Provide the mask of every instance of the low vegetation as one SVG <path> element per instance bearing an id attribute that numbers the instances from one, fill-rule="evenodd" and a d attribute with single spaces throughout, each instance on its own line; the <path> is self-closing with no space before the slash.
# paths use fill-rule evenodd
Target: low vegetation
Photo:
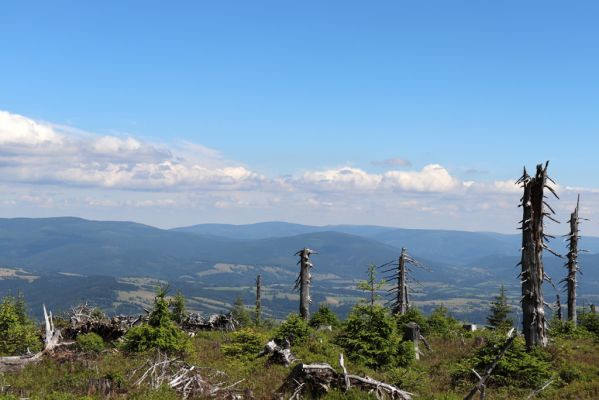
<path id="1" fill-rule="evenodd" d="M 263 324 L 257 326 L 251 323 L 234 331 L 199 331 L 189 338 L 176 321 L 185 319 L 184 300 L 179 296 L 169 299 L 163 289 L 157 295 L 147 322 L 130 329 L 123 339 L 111 342 L 94 333 L 80 334 L 73 345 L 60 348 L 40 362 L 0 376 L 0 399 L 95 399 L 108 398 L 153 399 L 179 399 L 182 395 L 167 387 L 153 387 L 148 381 L 138 382 L 150 360 L 170 354 L 182 365 L 197 366 L 205 378 L 217 377 L 224 387 L 235 384 L 237 389 L 258 399 L 270 399 L 282 386 L 292 370 L 258 355 L 271 338 L 283 346 L 289 341 L 293 354 L 303 363 L 327 363 L 340 372 L 339 355 L 344 354 L 346 368 L 350 373 L 374 378 L 413 393 L 415 399 L 461 399 L 475 384 L 476 378 L 472 370 L 482 373 L 493 361 L 506 336 L 503 329 L 466 332 L 443 306 L 426 315 L 412 307 L 405 315 L 395 316 L 379 304 L 367 302 L 358 303 L 343 322 L 323 304 L 308 322 L 295 313 L 273 327 Z M 599 335 L 597 314 L 580 314 L 578 327 L 566 322 L 552 321 L 548 348 L 527 352 L 523 337 L 516 338 L 511 348 L 498 363 L 487 385 L 486 399 L 523 399 L 550 380 L 550 385 L 537 395 L 540 399 L 595 399 L 599 397 Z M 42 345 L 40 330 L 23 312 L 23 298 L 6 297 L 0 305 L 0 333 L 6 337 L 18 331 L 32 350 Z M 408 322 L 416 322 L 430 343 L 431 350 L 421 349 L 420 360 L 416 360 L 413 343 L 403 337 Z M 353 389 L 346 393 L 338 388 L 324 395 L 323 399 L 368 399 L 377 397 Z M 5 354 L 24 354 L 26 349 L 15 346 L 2 348 Z M 497 325 L 504 327 L 503 318 Z"/>

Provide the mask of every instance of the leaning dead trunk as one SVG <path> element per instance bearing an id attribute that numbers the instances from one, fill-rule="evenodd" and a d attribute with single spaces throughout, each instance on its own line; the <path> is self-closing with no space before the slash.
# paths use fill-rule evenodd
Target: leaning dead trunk
<path id="1" fill-rule="evenodd" d="M 310 254 L 318 254 L 311 249 L 305 248 L 294 254 L 300 257 L 298 263 L 300 266 L 300 273 L 295 283 L 294 289 L 299 289 L 300 293 L 300 305 L 299 309 L 300 315 L 304 320 L 309 320 L 309 306 L 311 302 L 310 293 L 311 278 L 310 269 L 314 266 L 310 261 Z"/>
<path id="2" fill-rule="evenodd" d="M 568 235 L 569 247 L 569 251 L 567 255 L 567 261 L 566 265 L 568 272 L 567 276 L 565 280 L 567 292 L 567 311 L 568 321 L 569 319 L 575 326 L 577 322 L 576 303 L 576 292 L 578 263 L 578 242 L 580 238 L 579 233 L 579 197 L 577 203 L 575 210 L 571 214 L 569 222 L 570 226 L 570 232 Z"/>
<path id="3" fill-rule="evenodd" d="M 555 194 L 554 190 L 547 184 L 547 162 L 543 168 L 541 164 L 537 165 L 537 170 L 534 177 L 530 177 L 525 170 L 518 182 L 522 185 L 524 193 L 522 199 L 521 205 L 523 209 L 522 230 L 521 276 L 522 293 L 523 331 L 528 349 L 538 346 L 546 347 L 547 337 L 542 283 L 546 276 L 544 272 L 542 254 L 544 248 L 554 253 L 547 247 L 546 240 L 548 236 L 544 232 L 544 216 L 553 219 L 550 214 L 554 212 L 544 200 L 544 188 Z M 546 205 L 550 212 L 545 211 Z"/>

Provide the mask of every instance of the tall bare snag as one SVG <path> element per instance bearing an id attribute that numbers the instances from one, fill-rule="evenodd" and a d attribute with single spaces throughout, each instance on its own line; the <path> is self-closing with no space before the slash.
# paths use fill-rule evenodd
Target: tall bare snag
<path id="1" fill-rule="evenodd" d="M 575 326 L 577 322 L 576 303 L 577 274 L 579 270 L 578 261 L 579 250 L 578 245 L 580 237 L 579 232 L 579 224 L 580 220 L 579 215 L 579 204 L 580 196 L 578 196 L 577 203 L 575 209 L 571 214 L 569 222 L 570 228 L 570 232 L 567 236 L 567 240 L 569 243 L 569 250 L 567 254 L 567 258 L 566 267 L 568 272 L 566 278 L 561 282 L 566 284 L 567 295 L 567 317 Z"/>
<path id="2" fill-rule="evenodd" d="M 301 250 L 294 254 L 300 257 L 298 263 L 300 266 L 300 272 L 293 288 L 300 291 L 300 316 L 305 320 L 309 320 L 309 306 L 311 302 L 310 293 L 311 279 L 311 275 L 310 271 L 313 265 L 310 260 L 310 256 L 318 253 L 308 248 L 304 248 Z"/>
<path id="3" fill-rule="evenodd" d="M 528 349 L 538 346 L 546 347 L 547 341 L 547 336 L 544 306 L 545 306 L 542 285 L 546 275 L 544 271 L 542 255 L 544 248 L 556 255 L 547 245 L 547 239 L 551 236 L 544 233 L 544 218 L 546 217 L 556 222 L 552 217 L 553 209 L 546 203 L 544 194 L 545 188 L 558 198 L 553 188 L 547 184 L 548 178 L 547 173 L 548 161 L 544 166 L 541 164 L 537 165 L 535 177 L 529 176 L 525 168 L 522 176 L 518 181 L 524 192 L 521 201 L 523 212 L 522 226 L 521 271 L 523 326 L 523 331 Z"/>

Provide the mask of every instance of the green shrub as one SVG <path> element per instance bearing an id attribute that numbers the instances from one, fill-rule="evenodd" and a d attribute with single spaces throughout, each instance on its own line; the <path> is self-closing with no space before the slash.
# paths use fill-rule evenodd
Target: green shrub
<path id="1" fill-rule="evenodd" d="M 430 379 L 425 369 L 418 368 L 418 364 L 410 368 L 399 367 L 390 369 L 387 373 L 387 381 L 404 390 L 415 393 L 423 392 L 426 387 L 430 384 Z"/>
<path id="2" fill-rule="evenodd" d="M 253 356 L 257 356 L 264 346 L 267 340 L 265 336 L 250 328 L 243 328 L 230 334 L 230 343 L 222 345 L 221 349 L 225 355 L 240 358 L 252 358 Z"/>
<path id="3" fill-rule="evenodd" d="M 410 307 L 405 314 L 396 316 L 397 325 L 399 332 L 403 332 L 404 328 L 407 323 L 414 322 L 420 326 L 422 335 L 427 335 L 428 333 L 427 331 L 428 327 L 427 320 L 423 313 L 418 308 Z"/>
<path id="4" fill-rule="evenodd" d="M 350 313 L 336 342 L 346 350 L 349 358 L 368 367 L 375 368 L 397 365 L 408 365 L 411 361 L 408 354 L 410 345 L 401 345 L 401 340 L 397 333 L 396 321 L 381 305 L 373 305 L 357 304 Z M 413 348 L 411 353 L 413 359 Z"/>
<path id="5" fill-rule="evenodd" d="M 524 340 L 519 337 L 514 340 L 513 345 L 498 362 L 488 382 L 488 386 L 506 386 L 521 387 L 533 389 L 537 388 L 549 379 L 552 375 L 552 366 L 550 362 L 550 354 L 540 348 L 535 348 L 532 352 L 527 352 Z M 465 380 L 473 380 L 472 368 L 481 374 L 494 361 L 505 341 L 505 336 L 490 336 L 488 342 L 477 350 L 473 356 L 461 361 L 452 375 L 454 383 Z"/>
<path id="6" fill-rule="evenodd" d="M 426 323 L 423 330 L 428 335 L 446 338 L 453 336 L 461 332 L 461 324 L 454 318 L 449 315 L 449 311 L 445 306 L 441 305 L 435 309 L 427 319 Z"/>
<path id="7" fill-rule="evenodd" d="M 317 328 L 322 325 L 329 325 L 333 327 L 339 327 L 340 323 L 338 316 L 333 312 L 327 304 L 321 304 L 317 312 L 312 315 L 309 321 L 309 325 L 314 328 Z"/>
<path id="8" fill-rule="evenodd" d="M 235 301 L 230 310 L 231 316 L 243 327 L 251 325 L 252 320 L 251 319 L 248 311 L 245 306 L 241 297 L 237 297 Z"/>
<path id="9" fill-rule="evenodd" d="M 87 352 L 93 352 L 98 353 L 104 349 L 104 342 L 101 336 L 95 333 L 91 332 L 86 334 L 78 335 L 76 339 L 77 345 L 80 350 Z"/>
<path id="10" fill-rule="evenodd" d="M 168 352 L 183 352 L 187 350 L 189 346 L 189 341 L 187 336 L 174 322 L 169 309 L 169 303 L 165 298 L 166 294 L 166 290 L 161 290 L 155 298 L 153 311 L 150 314 L 149 320 L 147 324 L 143 324 L 129 329 L 124 338 L 123 347 L 126 351 L 135 352 L 140 352 L 156 348 Z"/>
<path id="11" fill-rule="evenodd" d="M 549 324 L 549 333 L 551 337 L 576 338 L 588 337 L 592 336 L 587 329 L 580 326 L 576 326 L 572 321 L 564 321 L 553 318 Z"/>
<path id="12" fill-rule="evenodd" d="M 170 300 L 170 304 L 171 314 L 172 318 L 176 323 L 181 324 L 186 317 L 185 304 L 185 298 L 179 290 L 174 297 Z"/>
<path id="13" fill-rule="evenodd" d="M 308 323 L 301 318 L 298 314 L 290 314 L 286 320 L 275 330 L 274 337 L 275 341 L 280 344 L 284 344 L 286 339 L 289 339 L 292 344 L 301 344 L 306 340 L 312 331 Z"/>
<path id="14" fill-rule="evenodd" d="M 0 355 L 18 355 L 26 353 L 28 349 L 33 352 L 41 350 L 42 346 L 42 342 L 37 328 L 27 315 L 25 302 L 21 296 L 17 298 L 10 296 L 5 296 L 0 304 Z"/>
<path id="15" fill-rule="evenodd" d="M 588 313 L 584 314 L 578 314 L 578 324 L 579 326 L 596 335 L 599 336 L 599 314 L 595 313 Z"/>

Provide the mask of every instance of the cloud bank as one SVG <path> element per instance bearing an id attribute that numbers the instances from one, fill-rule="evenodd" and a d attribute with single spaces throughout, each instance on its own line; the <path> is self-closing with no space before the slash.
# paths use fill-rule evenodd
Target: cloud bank
<path id="1" fill-rule="evenodd" d="M 289 176 L 265 176 L 238 161 L 226 159 L 219 151 L 192 143 L 165 144 L 151 142 L 127 135 L 99 135 L 41 121 L 0 110 L 0 210 L 5 216 L 26 215 L 36 216 L 69 214 L 102 219 L 135 219 L 162 227 L 211 221 L 244 223 L 252 221 L 277 219 L 308 223 L 365 223 L 419 227 L 452 227 L 456 229 L 505 230 L 512 229 L 518 219 L 517 204 L 520 192 L 513 179 L 486 182 L 461 179 L 444 166 L 434 163 L 415 169 L 407 159 L 396 158 L 370 164 L 390 167 L 379 173 L 349 165 L 300 171 Z M 563 186 L 559 188 L 566 199 L 557 208 L 570 206 L 569 194 L 581 191 L 599 205 L 599 190 Z"/>

